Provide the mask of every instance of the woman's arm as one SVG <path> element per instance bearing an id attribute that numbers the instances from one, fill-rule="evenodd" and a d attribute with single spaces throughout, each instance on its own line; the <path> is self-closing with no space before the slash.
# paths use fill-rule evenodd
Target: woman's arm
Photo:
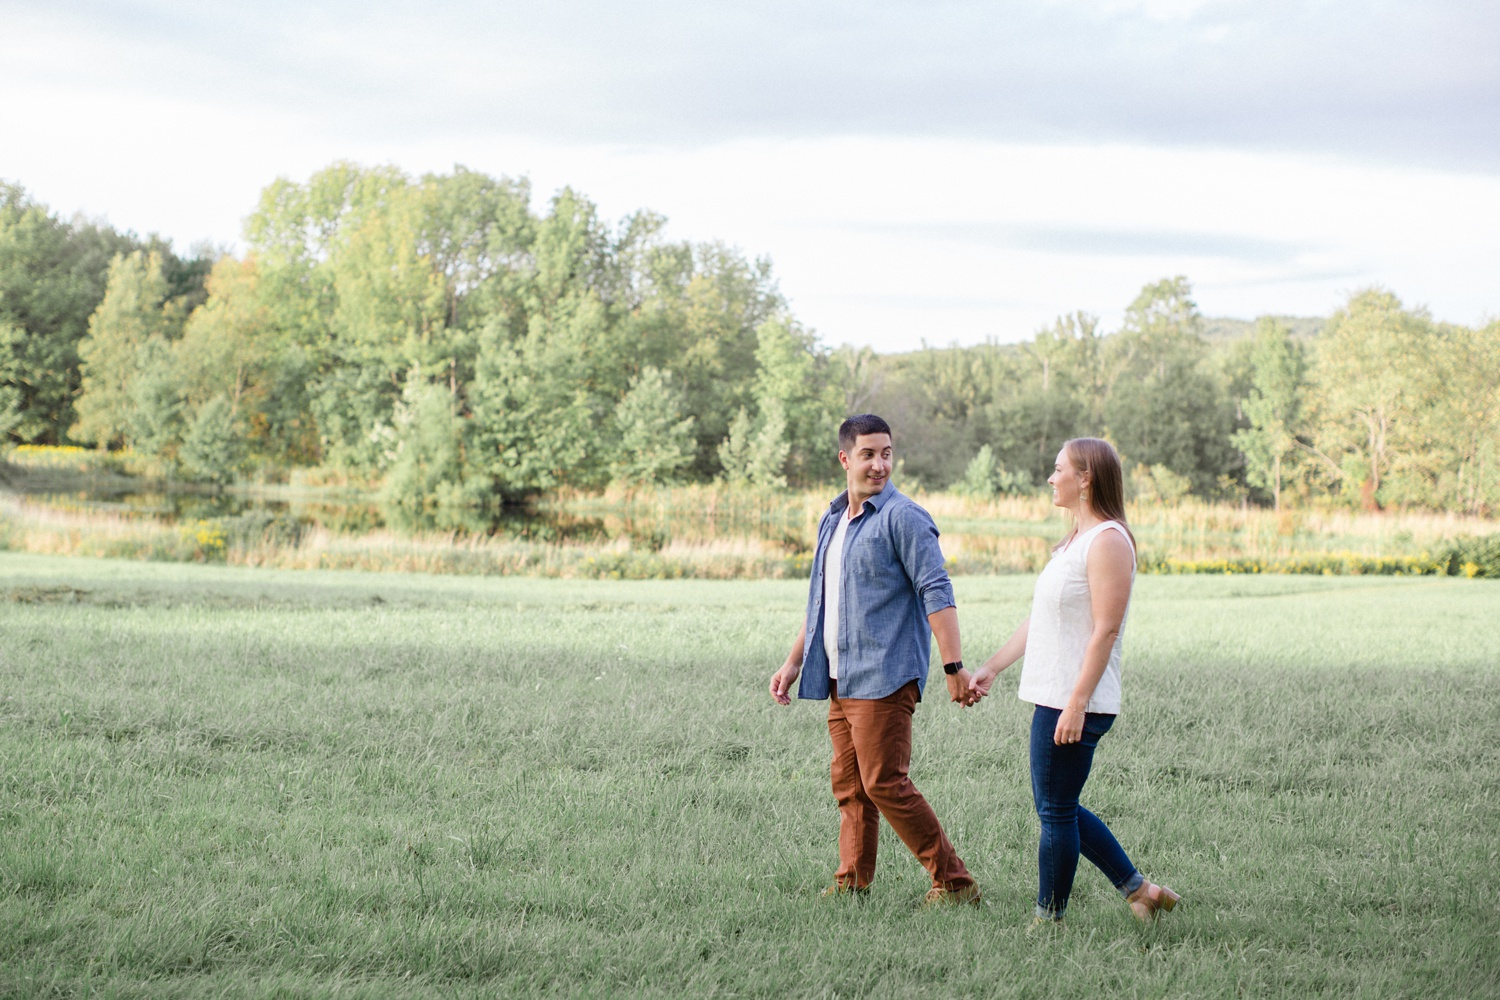
<path id="1" fill-rule="evenodd" d="M 1093 630 L 1085 651 L 1078 680 L 1057 724 L 1054 735 L 1054 744 L 1077 743 L 1081 736 L 1087 704 L 1104 673 L 1123 621 L 1131 590 L 1134 555 L 1127 540 L 1116 530 L 1103 531 L 1094 540 L 1086 557 Z"/>
<path id="2" fill-rule="evenodd" d="M 973 675 L 968 685 L 972 696 L 971 704 L 988 695 L 995 679 L 1000 672 L 1012 665 L 1024 654 L 1028 633 L 1029 615 L 995 654 L 991 656 Z"/>

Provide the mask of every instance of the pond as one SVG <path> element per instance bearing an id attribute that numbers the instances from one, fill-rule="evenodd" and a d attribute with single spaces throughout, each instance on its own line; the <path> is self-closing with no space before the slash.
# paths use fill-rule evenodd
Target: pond
<path id="1" fill-rule="evenodd" d="M 656 549 L 672 539 L 754 538 L 794 549 L 803 547 L 801 519 L 782 513 L 745 517 L 740 512 L 672 509 L 623 510 L 585 501 L 578 510 L 555 502 L 498 505 L 483 509 L 415 509 L 346 491 L 300 490 L 285 487 L 212 489 L 195 484 L 150 484 L 123 476 L 73 473 L 0 465 L 0 492 L 21 498 L 30 506 L 70 513 L 153 520 L 167 525 L 244 518 L 277 519 L 338 534 L 357 535 L 387 531 L 404 537 L 437 533 L 550 543 L 604 543 L 627 537 L 634 547 Z"/>

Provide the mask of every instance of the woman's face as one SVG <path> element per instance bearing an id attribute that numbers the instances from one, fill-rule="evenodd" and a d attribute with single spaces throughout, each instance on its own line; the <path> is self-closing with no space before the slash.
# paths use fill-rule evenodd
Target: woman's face
<path id="1" fill-rule="evenodd" d="M 1051 486 L 1053 502 L 1056 506 L 1073 509 L 1078 507 L 1082 490 L 1086 483 L 1074 467 L 1065 447 L 1057 454 L 1054 471 L 1047 481 Z"/>

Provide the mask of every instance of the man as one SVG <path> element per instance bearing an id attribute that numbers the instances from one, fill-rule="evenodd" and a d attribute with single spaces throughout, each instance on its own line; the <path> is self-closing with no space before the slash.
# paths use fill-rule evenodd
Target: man
<path id="1" fill-rule="evenodd" d="M 924 905 L 978 902 L 980 892 L 946 836 L 931 807 L 908 777 L 913 713 L 925 685 L 932 635 L 936 636 L 952 701 L 969 704 L 969 674 L 962 666 L 957 615 L 935 525 L 927 512 L 887 483 L 893 465 L 891 428 L 879 416 L 864 414 L 847 418 L 839 429 L 839 460 L 846 473 L 846 491 L 834 500 L 820 521 L 805 621 L 783 666 L 771 677 L 770 693 L 780 705 L 791 704 L 791 685 L 801 676 L 798 697 L 830 701 L 828 724 L 833 747 L 832 787 L 840 812 L 839 866 L 825 895 L 867 891 L 875 873 L 879 817 L 883 816 L 933 878 Z"/>

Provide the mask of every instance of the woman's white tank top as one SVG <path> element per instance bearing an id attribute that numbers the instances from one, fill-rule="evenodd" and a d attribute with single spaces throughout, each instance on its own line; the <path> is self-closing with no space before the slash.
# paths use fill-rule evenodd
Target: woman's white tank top
<path id="1" fill-rule="evenodd" d="M 1067 548 L 1055 554 L 1041 572 L 1036 584 L 1018 696 L 1023 701 L 1059 709 L 1066 708 L 1081 670 L 1083 657 L 1094 628 L 1087 575 L 1087 554 L 1094 540 L 1103 530 L 1117 530 L 1130 543 L 1128 533 L 1119 522 L 1107 521 L 1074 538 Z M 1107 666 L 1087 706 L 1087 712 L 1118 714 L 1121 706 L 1120 664 L 1124 630 L 1123 618 Z"/>

